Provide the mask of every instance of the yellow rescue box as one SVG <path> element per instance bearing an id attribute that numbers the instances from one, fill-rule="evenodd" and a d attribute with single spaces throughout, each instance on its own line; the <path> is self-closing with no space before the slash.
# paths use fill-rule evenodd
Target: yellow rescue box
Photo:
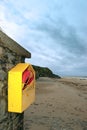
<path id="1" fill-rule="evenodd" d="M 8 111 L 10 112 L 14 112 L 21 113 L 26 109 L 34 102 L 35 98 L 35 72 L 31 64 L 24 63 L 20 63 L 18 64 L 8 72 Z"/>

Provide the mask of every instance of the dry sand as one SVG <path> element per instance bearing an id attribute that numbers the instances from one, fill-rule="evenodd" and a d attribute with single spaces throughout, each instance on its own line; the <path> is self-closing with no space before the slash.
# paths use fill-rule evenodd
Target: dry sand
<path id="1" fill-rule="evenodd" d="M 43 78 L 43 77 L 36 81 L 36 98 L 35 103 L 30 106 L 25 112 L 24 126 L 25 130 L 87 130 L 87 81 L 86 79 L 72 78 L 53 79 L 49 78 Z"/>

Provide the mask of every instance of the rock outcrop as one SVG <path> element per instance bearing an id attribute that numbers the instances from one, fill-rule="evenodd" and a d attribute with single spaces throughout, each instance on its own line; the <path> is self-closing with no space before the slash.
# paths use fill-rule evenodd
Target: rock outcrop
<path id="1" fill-rule="evenodd" d="M 53 73 L 50 69 L 46 67 L 42 67 L 33 65 L 33 67 L 36 73 L 36 79 L 38 79 L 40 77 L 44 77 L 57 78 L 62 78 L 60 76 Z"/>

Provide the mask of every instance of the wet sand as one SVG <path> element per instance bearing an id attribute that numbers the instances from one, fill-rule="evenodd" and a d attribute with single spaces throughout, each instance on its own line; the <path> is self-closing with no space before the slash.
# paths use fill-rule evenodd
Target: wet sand
<path id="1" fill-rule="evenodd" d="M 35 103 L 30 106 L 25 112 L 24 125 L 25 130 L 87 130 L 87 79 L 74 78 L 70 78 L 54 79 L 41 77 L 36 83 L 36 98 Z"/>

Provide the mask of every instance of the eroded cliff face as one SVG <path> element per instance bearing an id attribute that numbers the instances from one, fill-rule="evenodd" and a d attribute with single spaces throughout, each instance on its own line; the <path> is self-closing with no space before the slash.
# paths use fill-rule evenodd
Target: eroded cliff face
<path id="1" fill-rule="evenodd" d="M 50 69 L 46 67 L 42 67 L 33 65 L 33 67 L 36 73 L 36 79 L 38 79 L 40 77 L 45 77 L 58 78 L 62 78 L 58 75 L 54 74 L 53 73 Z"/>

